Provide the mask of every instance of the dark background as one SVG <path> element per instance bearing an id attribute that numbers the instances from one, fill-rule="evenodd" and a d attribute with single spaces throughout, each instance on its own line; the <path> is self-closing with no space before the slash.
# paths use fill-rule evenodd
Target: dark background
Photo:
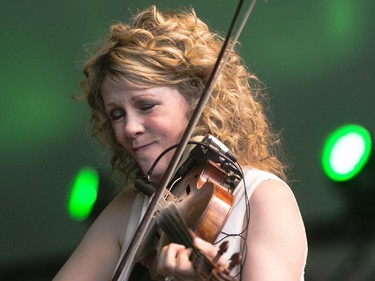
<path id="1" fill-rule="evenodd" d="M 0 203 L 0 280 L 50 280 L 78 243 L 90 222 L 77 222 L 70 219 L 66 211 L 66 202 L 74 175 L 82 166 L 92 165 L 108 176 L 109 164 L 104 151 L 89 135 L 89 115 L 85 105 L 72 99 L 71 95 L 79 92 L 79 84 L 85 45 L 97 42 L 113 20 L 126 20 L 133 11 L 155 4 L 163 8 L 170 8 L 191 4 L 198 15 L 219 32 L 226 32 L 236 5 L 234 1 L 215 0 L 173 1 L 82 1 L 36 1 L 4 0 L 0 3 L 1 52 L 0 85 L 0 186 L 1 190 Z M 368 208 L 356 215 L 348 207 L 356 196 L 355 186 L 349 194 L 328 181 L 321 170 L 320 158 L 323 142 L 330 131 L 345 123 L 360 123 L 374 135 L 375 116 L 374 53 L 374 19 L 375 2 L 370 0 L 318 0 L 314 1 L 280 0 L 259 1 L 240 39 L 242 45 L 240 52 L 246 63 L 268 86 L 273 112 L 272 118 L 275 129 L 282 131 L 286 150 L 293 165 L 290 175 L 290 184 L 297 198 L 306 226 L 309 242 L 309 254 L 305 280 L 375 280 L 375 254 L 373 197 L 367 195 L 367 203 L 358 203 L 355 207 L 366 204 Z M 108 187 L 110 193 L 117 187 Z"/>

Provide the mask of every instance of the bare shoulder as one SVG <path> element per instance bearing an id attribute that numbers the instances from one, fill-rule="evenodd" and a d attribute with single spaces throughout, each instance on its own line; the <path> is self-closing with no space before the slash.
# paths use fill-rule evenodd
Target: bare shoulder
<path id="1" fill-rule="evenodd" d="M 271 209 L 275 209 L 281 207 L 281 206 L 285 207 L 296 208 L 297 204 L 295 197 L 289 186 L 285 182 L 278 180 L 272 179 L 264 181 L 257 186 L 254 191 L 250 199 L 250 206 L 257 208 L 267 208 L 271 207 Z"/>
<path id="2" fill-rule="evenodd" d="M 278 180 L 270 179 L 259 184 L 255 189 L 250 198 L 250 216 L 249 231 L 247 237 L 247 243 L 249 255 L 245 265 L 244 276 L 245 280 L 300 280 L 302 275 L 306 260 L 307 250 L 307 243 L 305 230 L 301 215 L 294 195 L 289 186 L 285 183 Z"/>
<path id="3" fill-rule="evenodd" d="M 126 225 L 129 220 L 132 206 L 137 193 L 132 187 L 127 187 L 120 192 L 110 203 L 103 211 L 94 223 L 93 227 L 99 228 L 99 232 L 100 230 L 106 231 L 110 230 L 116 238 L 116 239 L 120 245 L 124 235 L 126 231 Z"/>
<path id="4" fill-rule="evenodd" d="M 121 190 L 117 196 L 115 197 L 105 209 L 103 214 L 107 213 L 105 212 L 116 213 L 121 212 L 130 208 L 137 194 L 137 193 L 134 188 L 130 186 L 125 188 Z"/>
<path id="5" fill-rule="evenodd" d="M 250 212 L 251 218 L 254 222 L 253 227 L 259 227 L 268 229 L 271 224 L 274 229 L 279 228 L 279 230 L 284 230 L 290 233 L 293 227 L 295 231 L 299 233 L 304 233 L 304 226 L 298 205 L 294 195 L 289 186 L 282 181 L 278 180 L 270 179 L 259 184 L 255 189 L 250 199 Z"/>
<path id="6" fill-rule="evenodd" d="M 127 224 L 129 220 L 131 210 L 136 194 L 135 189 L 127 188 L 120 192 L 103 211 L 91 226 L 74 252 L 53 280 L 56 281 L 70 281 L 75 280 L 80 281 L 105 280 L 109 280 L 114 271 L 116 265 L 120 255 L 122 239 L 126 231 Z"/>

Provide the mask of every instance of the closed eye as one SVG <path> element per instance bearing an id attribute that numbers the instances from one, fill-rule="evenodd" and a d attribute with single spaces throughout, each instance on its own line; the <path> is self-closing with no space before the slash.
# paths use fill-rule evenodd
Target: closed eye
<path id="1" fill-rule="evenodd" d="M 109 116 L 112 121 L 116 121 L 121 119 L 124 115 L 125 117 L 125 112 L 121 109 L 115 109 L 109 112 Z"/>
<path id="2" fill-rule="evenodd" d="M 152 109 L 157 105 L 155 104 L 147 104 L 140 106 L 139 109 L 144 112 L 150 111 Z"/>

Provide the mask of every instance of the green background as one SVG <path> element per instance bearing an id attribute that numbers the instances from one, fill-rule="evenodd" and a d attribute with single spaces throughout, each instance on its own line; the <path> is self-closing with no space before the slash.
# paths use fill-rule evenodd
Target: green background
<path id="1" fill-rule="evenodd" d="M 0 273 L 9 280 L 30 268 L 35 268 L 26 280 L 33 280 L 31 275 L 49 276 L 73 250 L 87 228 L 88 223 L 72 221 L 66 214 L 66 201 L 70 186 L 77 170 L 86 165 L 92 165 L 108 175 L 108 158 L 100 146 L 90 138 L 88 111 L 84 104 L 73 100 L 70 96 L 80 92 L 81 67 L 85 57 L 84 49 L 101 38 L 111 21 L 127 19 L 131 13 L 153 4 L 166 9 L 191 4 L 198 15 L 216 30 L 226 33 L 237 2 L 228 0 L 160 1 L 81 1 L 2 0 L 0 4 L 0 60 L 1 64 L 0 73 L 0 209 Z M 321 0 L 311 1 L 283 0 L 258 1 L 240 39 L 241 43 L 240 53 L 251 70 L 257 74 L 269 88 L 273 113 L 271 117 L 275 128 L 282 131 L 286 150 L 293 165 L 290 182 L 299 204 L 310 239 L 308 264 L 306 271 L 307 280 L 346 280 L 348 274 L 340 279 L 331 279 L 344 269 L 351 273 L 360 272 L 362 277 L 355 280 L 373 280 L 360 269 L 363 264 L 373 264 L 375 253 L 372 233 L 366 247 L 354 243 L 359 236 L 339 224 L 347 215 L 347 198 L 326 179 L 320 167 L 320 153 L 325 138 L 331 130 L 345 123 L 360 123 L 373 134 L 375 125 L 374 44 L 374 21 L 375 2 L 368 0 Z M 327 226 L 340 225 L 324 236 Z M 358 254 L 357 264 L 351 263 L 353 253 Z M 51 268 L 44 274 L 42 268 Z"/>

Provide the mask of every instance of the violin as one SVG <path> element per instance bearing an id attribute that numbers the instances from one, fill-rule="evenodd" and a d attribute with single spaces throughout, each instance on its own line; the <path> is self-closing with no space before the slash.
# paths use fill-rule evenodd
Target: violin
<path id="1" fill-rule="evenodd" d="M 217 162 L 211 159 L 207 158 L 206 164 L 194 163 L 197 159 L 191 158 L 190 163 L 198 164 L 195 169 L 186 168 L 189 164 L 179 172 L 185 176 L 180 178 L 176 187 L 173 176 L 180 174 L 175 172 L 194 129 L 213 90 L 213 85 L 235 45 L 233 44 L 227 49 L 232 33 L 240 13 L 244 1 L 240 0 L 222 48 L 203 92 L 185 130 L 162 179 L 160 186 L 156 189 L 148 208 L 135 234 L 112 279 L 114 281 L 118 280 L 123 272 L 129 272 L 134 263 L 135 256 L 140 253 L 141 244 L 147 244 L 149 234 L 159 232 L 150 230 L 156 228 L 155 219 L 155 214 L 159 213 L 158 221 L 165 234 L 169 234 L 169 239 L 179 242 L 181 237 L 176 237 L 171 233 L 184 233 L 183 237 L 188 237 L 185 246 L 191 246 L 191 233 L 189 238 L 186 229 L 193 229 L 205 240 L 212 242 L 223 226 L 229 214 L 233 200 L 232 189 L 224 187 L 219 183 L 228 184 L 237 180 L 232 164 L 225 167 L 228 163 L 221 165 L 221 161 Z M 232 280 L 228 272 L 234 266 L 236 258 L 232 256 L 232 262 L 228 269 L 221 270 L 215 263 L 216 258 L 212 261 L 195 253 L 196 260 L 203 260 L 205 270 L 198 269 L 205 280 Z M 178 215 L 181 213 L 186 214 L 192 201 L 199 208 L 199 197 L 208 197 L 205 193 L 211 194 L 212 200 L 204 202 L 209 207 L 207 212 L 200 210 L 199 223 L 187 220 L 186 225 L 182 223 L 183 232 L 167 229 L 171 225 L 180 225 L 180 222 L 186 219 Z M 213 202 L 226 202 L 212 205 L 224 208 L 224 215 L 217 215 L 219 222 L 213 233 L 204 229 L 197 229 L 198 225 L 203 226 L 211 222 L 213 216 L 206 216 L 207 213 L 217 214 L 216 208 L 209 205 Z M 251 0 L 240 26 L 232 42 L 236 42 L 257 0 Z M 168 188 L 175 191 L 169 196 L 175 200 L 177 205 L 169 204 L 157 211 L 163 198 L 169 198 L 164 194 Z M 224 152 L 218 155 L 218 159 L 231 159 Z M 194 266 L 198 266 L 200 262 L 194 262 Z M 216 198 L 224 198 L 222 201 Z"/>
<path id="2" fill-rule="evenodd" d="M 240 257 L 239 253 L 234 253 L 230 259 L 230 265 L 226 268 L 219 268 L 216 264 L 222 254 L 226 252 L 228 245 L 226 241 L 222 243 L 216 256 L 211 260 L 206 257 L 193 246 L 193 242 L 194 232 L 187 231 L 187 226 L 183 218 L 175 205 L 172 202 L 168 207 L 161 212 L 158 218 L 158 224 L 169 237 L 172 237 L 173 241 L 185 245 L 193 250 L 193 253 L 191 257 L 192 263 L 199 274 L 204 280 L 223 281 L 232 281 L 236 280 L 230 275 L 231 270 L 240 263 Z M 172 227 L 177 226 L 179 227 Z"/>
<path id="3" fill-rule="evenodd" d="M 194 147 L 185 161 L 177 171 L 173 181 L 164 193 L 163 199 L 155 215 L 156 224 L 152 224 L 145 239 L 137 252 L 135 260 L 143 264 L 150 272 L 153 279 L 158 280 L 158 275 L 154 268 L 154 262 L 161 247 L 172 242 L 184 245 L 194 250 L 192 260 L 195 267 L 205 280 L 231 280 L 230 272 L 234 266 L 238 264 L 240 260 L 239 254 L 232 255 L 229 268 L 218 268 L 216 262 L 229 246 L 222 244 L 218 256 L 211 261 L 193 247 L 193 238 L 197 236 L 211 243 L 215 242 L 231 211 L 234 201 L 233 191 L 242 179 L 241 171 L 235 166 L 236 159 L 222 143 L 212 136 L 207 136 L 202 142 Z M 227 156 L 222 153 L 223 149 Z"/>

